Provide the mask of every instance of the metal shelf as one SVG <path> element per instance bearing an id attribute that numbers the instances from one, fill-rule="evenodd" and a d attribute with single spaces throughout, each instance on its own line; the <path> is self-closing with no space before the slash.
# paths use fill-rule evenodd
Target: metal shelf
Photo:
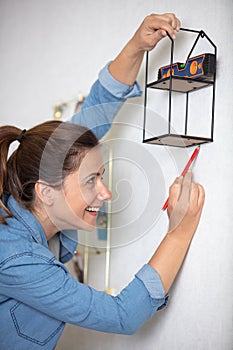
<path id="1" fill-rule="evenodd" d="M 214 120 L 215 90 L 216 71 L 211 77 L 198 77 L 200 78 L 183 77 L 171 74 L 165 78 L 148 83 L 149 52 L 147 52 L 146 61 L 145 95 L 144 100 L 144 113 L 143 136 L 143 143 L 180 147 L 190 147 L 195 145 L 199 145 L 203 143 L 213 142 Z M 190 131 L 188 133 L 189 101 L 189 93 L 208 87 L 212 88 L 212 110 L 210 130 L 210 135 L 206 137 L 201 137 L 197 135 L 193 135 Z M 148 91 L 149 89 L 160 90 L 165 90 L 168 94 L 168 111 L 167 134 L 166 132 L 162 135 L 155 135 L 154 137 L 146 138 L 146 131 L 147 103 Z M 171 133 L 172 117 L 172 100 L 174 92 L 183 93 L 186 95 L 186 102 L 184 126 L 184 131 L 181 135 L 177 134 Z M 186 59 L 186 63 L 191 55 L 199 39 L 204 37 L 211 44 L 214 50 L 215 61 L 216 61 L 217 49 L 215 45 L 205 33 L 203 30 L 199 31 L 190 29 L 181 28 L 181 30 L 198 34 L 196 39 Z M 172 72 L 174 45 L 174 41 L 168 33 L 167 34 L 171 42 L 170 72 Z"/>

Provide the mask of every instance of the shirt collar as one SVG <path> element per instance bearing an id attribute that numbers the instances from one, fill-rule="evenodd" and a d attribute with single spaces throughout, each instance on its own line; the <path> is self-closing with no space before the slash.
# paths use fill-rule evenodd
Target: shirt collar
<path id="1" fill-rule="evenodd" d="M 8 200 L 7 201 L 7 206 L 15 218 L 25 226 L 31 234 L 35 241 L 44 245 L 47 246 L 47 240 L 43 229 L 40 223 L 39 222 L 31 212 L 27 209 L 21 206 L 13 197 L 14 196 L 9 196 Z"/>
<path id="2" fill-rule="evenodd" d="M 6 201 L 6 205 L 17 220 L 23 224 L 31 234 L 35 241 L 47 247 L 48 245 L 46 237 L 43 228 L 39 222 L 31 212 L 27 209 L 21 206 L 13 197 L 14 196 L 9 196 Z M 60 254 L 60 260 L 63 262 L 70 260 L 74 252 L 77 247 L 77 230 L 63 230 L 59 235 L 61 247 Z"/>

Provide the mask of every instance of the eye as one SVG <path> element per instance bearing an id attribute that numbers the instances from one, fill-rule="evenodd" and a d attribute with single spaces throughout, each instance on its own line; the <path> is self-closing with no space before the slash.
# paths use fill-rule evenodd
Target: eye
<path id="1" fill-rule="evenodd" d="M 90 185 L 94 185 L 96 181 L 96 176 L 95 176 L 91 177 L 91 178 L 87 180 L 86 184 Z"/>

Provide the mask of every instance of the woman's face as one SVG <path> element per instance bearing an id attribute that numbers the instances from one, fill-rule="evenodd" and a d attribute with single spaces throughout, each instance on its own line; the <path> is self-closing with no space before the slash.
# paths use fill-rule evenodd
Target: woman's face
<path id="1" fill-rule="evenodd" d="M 68 175 L 65 179 L 63 187 L 61 190 L 54 190 L 54 204 L 49 208 L 46 209 L 51 221 L 60 229 L 69 229 L 76 228 L 74 229 L 93 230 L 96 226 L 96 219 L 99 211 L 104 201 L 110 200 L 112 196 L 111 193 L 105 185 L 102 180 L 104 169 L 103 161 L 100 150 L 97 147 L 87 152 L 86 153 L 80 165 L 79 169 Z"/>

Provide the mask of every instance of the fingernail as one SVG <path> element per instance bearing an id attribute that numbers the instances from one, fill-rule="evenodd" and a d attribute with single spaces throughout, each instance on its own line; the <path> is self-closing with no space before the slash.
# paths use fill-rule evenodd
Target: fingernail
<path id="1" fill-rule="evenodd" d="M 162 30 L 161 32 L 164 37 L 167 35 L 166 31 Z"/>

